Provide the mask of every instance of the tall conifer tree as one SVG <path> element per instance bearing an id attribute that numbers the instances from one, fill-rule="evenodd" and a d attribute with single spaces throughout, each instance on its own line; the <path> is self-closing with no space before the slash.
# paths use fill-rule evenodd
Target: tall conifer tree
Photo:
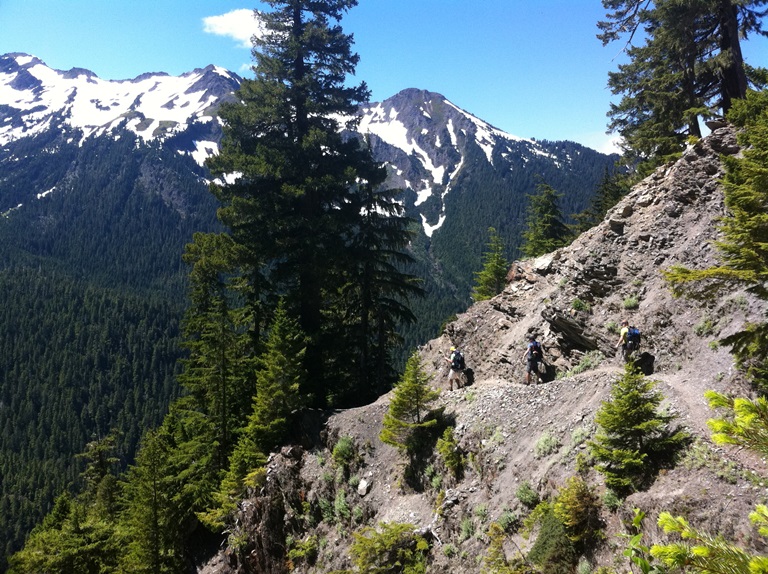
<path id="1" fill-rule="evenodd" d="M 727 113 L 734 100 L 743 98 L 747 90 L 747 68 L 744 63 L 739 41 L 752 33 L 764 34 L 761 20 L 766 15 L 765 0 L 602 0 L 607 11 L 606 20 L 597 23 L 603 45 L 625 37 L 629 63 L 620 65 L 619 71 L 609 74 L 609 85 L 614 94 L 623 94 L 622 101 L 610 107 L 611 128 L 623 136 L 625 153 L 630 160 L 647 162 L 646 170 L 663 161 L 665 156 L 681 151 L 687 136 L 701 136 L 699 117 Z"/>
<path id="2" fill-rule="evenodd" d="M 563 221 L 563 217 L 558 205 L 559 195 L 549 184 L 538 184 L 537 193 L 528 196 L 529 200 L 526 218 L 526 228 L 522 235 L 524 242 L 521 250 L 526 257 L 535 257 L 553 251 L 558 248 L 567 245 L 571 238 L 571 232 Z"/>
<path id="3" fill-rule="evenodd" d="M 373 161 L 371 153 L 354 138 L 343 137 L 341 128 L 354 126 L 358 106 L 370 96 L 365 84 L 348 85 L 345 78 L 353 73 L 359 57 L 351 51 L 352 37 L 344 33 L 338 23 L 344 13 L 357 4 L 357 0 L 269 0 L 272 11 L 257 14 L 266 32 L 254 41 L 255 78 L 242 83 L 236 102 L 221 107 L 225 133 L 221 153 L 208 162 L 214 174 L 223 178 L 212 188 L 222 203 L 219 215 L 239 249 L 233 263 L 248 285 L 248 306 L 274 308 L 278 296 L 284 296 L 288 310 L 297 316 L 307 339 L 305 365 L 308 375 L 302 392 L 313 395 L 316 407 L 338 400 L 338 383 L 347 381 L 356 362 L 339 359 L 344 342 L 329 336 L 329 331 L 347 311 L 341 296 L 344 288 L 357 274 L 355 259 L 350 256 L 362 215 L 349 207 L 360 204 L 358 195 L 369 186 L 376 190 L 387 176 L 385 170 Z M 395 238 L 381 237 L 393 252 L 406 236 L 405 226 L 398 226 Z M 397 319 L 397 312 L 390 310 L 388 318 Z"/>

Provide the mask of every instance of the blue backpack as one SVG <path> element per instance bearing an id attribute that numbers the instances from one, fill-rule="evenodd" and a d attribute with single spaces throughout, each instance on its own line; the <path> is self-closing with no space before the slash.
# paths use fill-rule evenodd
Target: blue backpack
<path id="1" fill-rule="evenodd" d="M 634 326 L 630 326 L 628 330 L 627 337 L 627 348 L 633 350 L 638 349 L 640 344 L 641 338 L 641 334 L 639 329 Z"/>

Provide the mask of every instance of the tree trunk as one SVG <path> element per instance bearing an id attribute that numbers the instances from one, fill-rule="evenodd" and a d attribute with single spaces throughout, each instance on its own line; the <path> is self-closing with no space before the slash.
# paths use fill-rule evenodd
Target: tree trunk
<path id="1" fill-rule="evenodd" d="M 743 63 L 743 56 L 741 50 L 739 37 L 738 14 L 737 6 L 730 0 L 720 0 L 720 49 L 722 53 L 729 55 L 729 64 L 722 70 L 721 89 L 721 104 L 723 115 L 730 111 L 733 99 L 741 99 L 745 97 L 747 88 L 747 81 Z"/>

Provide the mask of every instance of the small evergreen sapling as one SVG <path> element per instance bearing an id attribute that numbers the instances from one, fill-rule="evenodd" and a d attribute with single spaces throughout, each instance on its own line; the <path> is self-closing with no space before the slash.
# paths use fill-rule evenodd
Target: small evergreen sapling
<path id="1" fill-rule="evenodd" d="M 472 294 L 473 300 L 480 301 L 489 299 L 502 292 L 506 282 L 506 278 L 509 268 L 509 263 L 505 257 L 504 253 L 505 249 L 504 243 L 495 228 L 491 227 L 488 229 L 489 239 L 487 246 L 487 250 L 483 255 L 483 267 L 481 271 L 475 273 L 475 285 Z"/>
<path id="2" fill-rule="evenodd" d="M 658 409 L 664 396 L 655 389 L 656 383 L 645 378 L 641 372 L 631 364 L 627 364 L 623 376 L 614 383 L 609 401 L 604 403 L 594 418 L 599 427 L 594 440 L 587 443 L 597 463 L 596 469 L 604 475 L 607 486 L 620 494 L 640 489 L 660 466 L 689 441 L 688 433 L 680 429 L 670 430 L 670 425 L 674 417 L 661 413 Z"/>
<path id="3" fill-rule="evenodd" d="M 418 354 L 414 353 L 407 362 L 404 373 L 395 388 L 389 409 L 384 418 L 380 439 L 384 442 L 410 453 L 414 449 L 413 438 L 416 429 L 431 427 L 438 423 L 435 419 L 425 420 L 429 405 L 439 396 L 439 392 L 428 386 L 429 378 L 422 368 Z"/>

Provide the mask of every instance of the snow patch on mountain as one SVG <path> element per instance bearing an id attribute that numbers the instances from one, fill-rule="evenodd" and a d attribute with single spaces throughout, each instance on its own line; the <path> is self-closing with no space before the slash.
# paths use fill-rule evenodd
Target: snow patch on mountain
<path id="1" fill-rule="evenodd" d="M 88 70 L 74 69 L 67 72 L 51 69 L 36 57 L 24 54 L 9 54 L 0 57 L 0 123 L 0 145 L 56 127 L 65 125 L 82 131 L 84 138 L 109 132 L 119 127 L 123 127 L 135 133 L 145 142 L 167 137 L 184 130 L 193 122 L 206 123 L 214 119 L 213 109 L 224 98 L 235 90 L 241 81 L 237 76 L 220 67 L 210 66 L 177 77 L 162 73 L 144 74 L 132 80 L 103 80 Z M 213 149 L 208 142 L 197 142 L 194 158 L 201 159 L 205 149 Z"/>

